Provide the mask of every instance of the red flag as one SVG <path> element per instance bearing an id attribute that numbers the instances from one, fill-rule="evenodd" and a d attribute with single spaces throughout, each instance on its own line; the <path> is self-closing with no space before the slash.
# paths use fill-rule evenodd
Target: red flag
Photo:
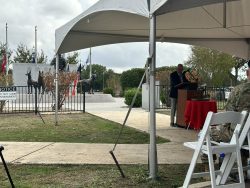
<path id="1" fill-rule="evenodd" d="M 6 53 L 4 53 L 2 65 L 2 72 L 4 73 L 6 69 L 7 60 L 6 55 Z"/>
<path id="2" fill-rule="evenodd" d="M 73 89 L 72 92 L 72 96 L 75 96 L 76 94 L 77 85 L 79 78 L 79 74 L 77 74 L 77 77 L 74 81 Z"/>

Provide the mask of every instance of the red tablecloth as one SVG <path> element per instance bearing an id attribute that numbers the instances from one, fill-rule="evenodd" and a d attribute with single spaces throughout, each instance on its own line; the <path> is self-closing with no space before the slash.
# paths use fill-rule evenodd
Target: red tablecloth
<path id="1" fill-rule="evenodd" d="M 191 101 L 187 100 L 186 103 L 185 114 L 184 112 L 185 120 L 186 124 L 190 126 L 188 127 L 195 129 L 195 130 L 199 130 L 202 128 L 206 118 L 208 112 L 211 111 L 216 113 L 217 112 L 217 108 L 216 101 L 212 100 L 208 101 Z"/>

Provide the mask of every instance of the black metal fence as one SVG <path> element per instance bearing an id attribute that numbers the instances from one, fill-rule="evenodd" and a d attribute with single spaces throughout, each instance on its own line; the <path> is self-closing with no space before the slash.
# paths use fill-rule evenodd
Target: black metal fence
<path id="1" fill-rule="evenodd" d="M 216 100 L 218 110 L 223 110 L 227 101 L 228 98 L 233 88 L 231 87 L 209 87 L 205 86 L 207 87 L 199 87 L 198 89 L 203 91 L 203 95 L 204 97 Z M 159 109 L 170 109 L 171 107 L 170 99 L 169 95 L 170 89 L 169 85 L 156 85 L 156 93 L 160 96 L 158 97 L 160 101 L 157 103 Z"/>
<path id="2" fill-rule="evenodd" d="M 16 100 L 12 100 L 0 101 L 0 106 L 1 104 L 2 108 L 0 108 L 0 114 L 17 113 L 26 113 L 49 112 L 53 112 L 55 109 L 55 96 L 52 92 L 48 92 L 44 91 L 45 92 L 39 92 L 38 88 L 34 87 L 32 87 L 32 93 L 29 89 L 28 86 L 16 86 Z M 64 96 L 61 101 L 62 101 L 61 105 L 59 105 L 59 112 L 69 112 L 78 111 L 85 112 L 85 89 L 81 85 L 76 88 L 75 93 L 74 95 L 73 90 L 75 89 L 73 85 L 70 85 L 64 95 Z"/>

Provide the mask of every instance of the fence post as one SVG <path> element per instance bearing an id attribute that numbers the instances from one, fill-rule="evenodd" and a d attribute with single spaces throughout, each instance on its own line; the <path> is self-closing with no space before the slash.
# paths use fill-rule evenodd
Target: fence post
<path id="1" fill-rule="evenodd" d="M 37 86 L 36 85 L 34 86 L 35 92 L 35 112 L 36 116 L 38 112 L 38 106 L 37 102 L 38 104 L 37 95 Z"/>
<path id="2" fill-rule="evenodd" d="M 83 94 L 83 113 L 85 113 L 85 84 L 83 82 L 82 84 L 83 92 L 82 90 Z"/>

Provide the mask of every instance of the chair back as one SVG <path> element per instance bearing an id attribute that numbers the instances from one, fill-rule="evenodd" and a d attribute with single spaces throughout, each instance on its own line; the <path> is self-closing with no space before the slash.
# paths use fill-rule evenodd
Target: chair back
<path id="1" fill-rule="evenodd" d="M 206 136 L 209 132 L 209 127 L 212 125 L 221 125 L 230 123 L 231 124 L 235 124 L 236 126 L 235 131 L 237 131 L 241 130 L 242 124 L 243 124 L 246 117 L 247 113 L 246 111 L 241 112 L 227 111 L 226 112 L 222 112 L 216 113 L 210 112 L 208 113 L 203 127 L 200 133 L 200 136 L 198 142 L 202 143 L 202 144 L 199 145 L 202 145 L 204 141 L 206 137 Z"/>
<path id="2" fill-rule="evenodd" d="M 228 111 L 226 112 L 214 113 L 210 123 L 210 125 L 229 124 L 227 123 L 236 124 L 243 124 L 244 121 L 247 114 L 247 112 L 246 111 L 240 112 Z"/>

